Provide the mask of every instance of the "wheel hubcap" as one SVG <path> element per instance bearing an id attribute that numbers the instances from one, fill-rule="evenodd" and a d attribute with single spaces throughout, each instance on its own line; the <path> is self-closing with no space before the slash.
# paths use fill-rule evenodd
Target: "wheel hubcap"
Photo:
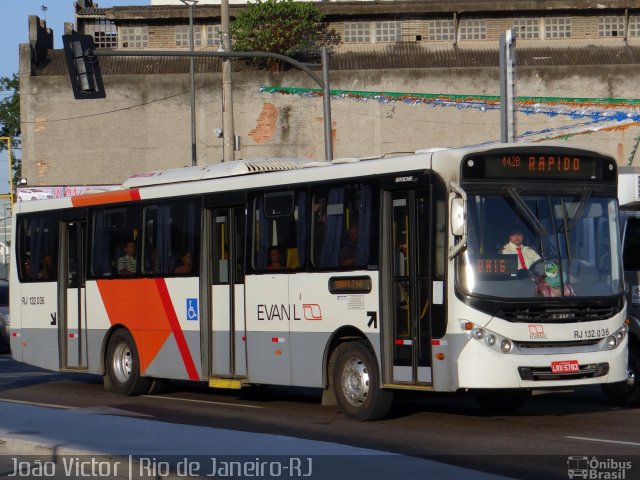
<path id="1" fill-rule="evenodd" d="M 358 407 L 362 405 L 366 401 L 369 391 L 369 374 L 366 366 L 362 360 L 357 358 L 353 358 L 347 362 L 342 374 L 342 387 L 347 401 L 352 405 Z"/>
<path id="2" fill-rule="evenodd" d="M 125 343 L 121 343 L 115 348 L 112 363 L 113 371 L 118 381 L 124 383 L 129 379 L 132 370 L 133 358 L 130 348 Z"/>

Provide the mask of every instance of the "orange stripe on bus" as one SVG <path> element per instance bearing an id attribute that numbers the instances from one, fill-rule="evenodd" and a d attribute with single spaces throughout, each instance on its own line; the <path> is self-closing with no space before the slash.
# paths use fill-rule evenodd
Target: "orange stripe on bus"
<path id="1" fill-rule="evenodd" d="M 121 324 L 130 330 L 136 344 L 140 358 L 140 370 L 143 375 L 169 337 L 173 333 L 179 348 L 187 373 L 191 379 L 198 379 L 197 372 L 175 312 L 169 298 L 163 298 L 163 293 L 169 295 L 163 279 L 130 279 L 126 280 L 98 280 L 97 284 L 111 325 Z M 164 292 L 159 289 L 156 282 L 161 282 L 164 286 Z"/>
<path id="2" fill-rule="evenodd" d="M 123 190 L 109 191 L 102 193 L 89 194 L 87 195 L 72 196 L 71 200 L 74 207 L 82 207 L 106 204 L 111 203 L 117 203 L 135 200 L 140 200 L 140 196 L 139 189 L 132 189 L 130 190 Z"/>

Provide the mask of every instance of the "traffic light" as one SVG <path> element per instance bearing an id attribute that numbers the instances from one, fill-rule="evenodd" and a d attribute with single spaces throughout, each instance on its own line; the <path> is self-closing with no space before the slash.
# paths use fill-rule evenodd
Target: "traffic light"
<path id="1" fill-rule="evenodd" d="M 95 46 L 92 35 L 85 35 L 74 34 L 72 35 L 63 35 L 63 44 L 70 78 L 75 99 L 88 99 L 105 98 L 106 96 L 99 66 L 98 57 L 94 54 Z"/>

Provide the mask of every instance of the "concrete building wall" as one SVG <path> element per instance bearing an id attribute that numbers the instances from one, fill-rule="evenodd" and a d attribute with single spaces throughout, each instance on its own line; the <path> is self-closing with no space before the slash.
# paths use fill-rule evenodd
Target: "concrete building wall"
<path id="1" fill-rule="evenodd" d="M 189 74 L 155 75 L 106 75 L 107 99 L 74 101 L 67 75 L 31 75 L 27 45 L 21 55 L 21 101 L 23 141 L 23 174 L 31 185 L 120 183 L 132 173 L 190 165 Z M 499 95 L 498 68 L 461 68 L 341 71 L 331 72 L 331 89 L 342 91 L 332 99 L 332 125 L 335 157 L 366 156 L 431 147 L 470 145 L 499 140 L 499 114 L 493 99 L 484 97 Z M 517 116 L 517 130 L 524 140 L 558 139 L 569 144 L 601 150 L 615 156 L 620 165 L 639 162 L 632 155 L 640 137 L 639 124 L 618 118 L 636 107 L 631 103 L 619 102 L 598 112 L 614 112 L 617 118 L 597 120 L 579 113 L 595 106 L 575 100 L 582 97 L 601 100 L 636 99 L 640 65 L 592 67 L 520 67 L 517 72 L 519 97 L 543 97 L 545 110 L 533 103 L 520 106 L 529 110 Z M 302 72 L 241 71 L 233 74 L 235 133 L 241 136 L 241 148 L 235 158 L 266 156 L 295 156 L 324 158 L 322 100 L 308 91 L 318 87 Z M 196 75 L 198 164 L 219 162 L 222 157 L 222 141 L 213 130 L 222 126 L 220 74 L 212 73 Z M 263 87 L 301 88 L 284 94 L 263 91 Z M 425 103 L 418 94 L 441 94 Z M 393 92 L 402 94 L 393 100 Z M 564 102 L 549 97 L 565 98 Z"/>

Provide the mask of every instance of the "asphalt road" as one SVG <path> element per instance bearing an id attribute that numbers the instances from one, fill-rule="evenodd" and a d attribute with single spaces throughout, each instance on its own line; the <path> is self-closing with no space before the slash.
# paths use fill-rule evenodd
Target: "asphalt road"
<path id="1" fill-rule="evenodd" d="M 593 387 L 535 395 L 517 412 L 504 416 L 491 416 L 483 412 L 469 394 L 427 394 L 405 393 L 398 395 L 390 417 L 382 421 L 362 423 L 347 418 L 334 407 L 320 406 L 320 391 L 311 389 L 273 387 L 244 389 L 240 391 L 212 390 L 199 383 L 172 382 L 166 392 L 153 396 L 123 397 L 104 391 L 100 377 L 86 374 L 59 374 L 16 363 L 7 355 L 0 355 L 0 399 L 46 406 L 52 405 L 97 411 L 113 415 L 130 416 L 172 423 L 222 428 L 261 433 L 272 433 L 424 457 L 478 470 L 518 478 L 568 478 L 567 463 L 570 458 L 585 457 L 600 462 L 600 478 L 640 478 L 640 409 L 611 408 L 598 388 Z M 631 468 L 625 468 L 622 476 L 611 476 L 620 462 L 631 462 Z"/>

